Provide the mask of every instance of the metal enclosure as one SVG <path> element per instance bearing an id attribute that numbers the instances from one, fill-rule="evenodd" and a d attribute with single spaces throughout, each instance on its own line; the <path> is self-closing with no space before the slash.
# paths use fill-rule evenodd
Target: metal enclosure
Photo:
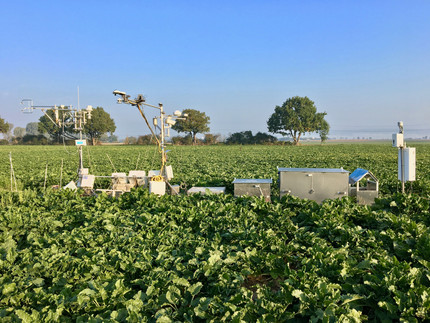
<path id="1" fill-rule="evenodd" d="M 188 195 L 199 193 L 203 195 L 204 195 L 208 192 L 212 194 L 221 194 L 225 193 L 225 187 L 191 187 L 187 192 Z"/>
<path id="2" fill-rule="evenodd" d="M 234 185 L 234 196 L 263 196 L 267 202 L 270 202 L 271 190 L 272 179 L 234 179 L 233 183 Z"/>
<path id="3" fill-rule="evenodd" d="M 376 177 L 369 171 L 361 168 L 357 168 L 349 177 L 349 183 L 351 186 L 349 190 L 349 196 L 355 196 L 358 204 L 365 205 L 370 205 L 374 203 L 374 199 L 378 197 L 379 191 L 379 183 Z M 360 182 L 364 181 L 366 179 L 365 186 L 360 186 Z"/>
<path id="4" fill-rule="evenodd" d="M 280 191 L 280 197 L 289 194 L 303 199 L 306 198 L 320 203 L 326 199 L 331 199 L 340 198 L 344 196 L 348 196 L 348 182 L 349 172 L 342 168 L 338 169 L 326 168 L 280 168 L 278 167 Z"/>
<path id="5" fill-rule="evenodd" d="M 81 181 L 80 180 L 80 185 L 79 187 L 86 189 L 93 189 L 94 185 L 95 177 L 95 175 L 83 175 Z"/>

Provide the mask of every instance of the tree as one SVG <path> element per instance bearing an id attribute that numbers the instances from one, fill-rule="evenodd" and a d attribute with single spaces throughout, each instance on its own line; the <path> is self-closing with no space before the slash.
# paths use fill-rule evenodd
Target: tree
<path id="1" fill-rule="evenodd" d="M 137 143 L 137 138 L 132 136 L 128 137 L 128 135 L 124 140 L 124 144 L 129 145 L 133 144 L 133 145 Z"/>
<path id="2" fill-rule="evenodd" d="M 71 123 L 71 118 L 70 114 L 65 111 L 59 111 L 59 120 L 62 120 L 62 125 L 60 126 L 53 122 L 52 120 L 56 121 L 54 110 L 50 109 L 45 112 L 45 114 L 39 118 L 38 127 L 38 134 L 43 133 L 41 134 L 47 133 L 52 141 L 56 142 L 61 143 L 63 138 L 74 139 L 75 135 L 74 127 Z"/>
<path id="3" fill-rule="evenodd" d="M 244 131 L 240 132 L 237 132 L 232 134 L 226 139 L 226 143 L 229 144 L 252 144 L 253 142 L 253 136 L 252 131 Z"/>
<path id="4" fill-rule="evenodd" d="M 12 140 L 13 137 L 12 130 L 14 126 L 12 123 L 10 123 L 6 122 L 7 131 L 5 132 L 4 133 L 4 137 L 8 142 Z"/>
<path id="5" fill-rule="evenodd" d="M 152 145 L 156 144 L 156 140 L 151 133 L 146 135 L 142 135 L 137 138 L 137 142 L 135 142 L 139 145 Z"/>
<path id="6" fill-rule="evenodd" d="M 118 137 L 116 135 L 112 134 L 111 134 L 108 139 L 108 142 L 113 143 L 117 143 L 118 141 Z"/>
<path id="7" fill-rule="evenodd" d="M 22 139 L 22 144 L 29 145 L 47 145 L 48 143 L 48 138 L 43 135 L 36 135 L 26 134 Z"/>
<path id="8" fill-rule="evenodd" d="M 208 145 L 212 145 L 218 143 L 220 135 L 221 134 L 211 134 L 207 133 L 209 134 L 205 134 L 204 139 L 204 143 Z"/>
<path id="9" fill-rule="evenodd" d="M 209 116 L 206 116 L 206 114 L 197 110 L 191 109 L 186 109 L 182 112 L 188 115 L 185 120 L 177 120 L 176 124 L 171 128 L 179 132 L 189 133 L 192 138 L 193 145 L 198 141 L 196 139 L 196 133 L 204 133 L 210 131 L 208 126 L 210 118 Z"/>
<path id="10" fill-rule="evenodd" d="M 16 137 L 18 137 L 22 138 L 26 133 L 26 129 L 22 127 L 15 127 L 13 131 L 13 135 Z"/>
<path id="11" fill-rule="evenodd" d="M 327 113 L 318 113 L 316 108 L 314 102 L 307 97 L 300 97 L 296 96 L 286 100 L 282 106 L 276 106 L 275 111 L 271 116 L 267 122 L 269 132 L 274 133 L 278 133 L 284 135 L 291 136 L 293 140 L 293 145 L 299 145 L 300 137 L 305 133 L 317 132 L 322 128 L 324 117 Z"/>
<path id="12" fill-rule="evenodd" d="M 38 122 L 31 122 L 26 125 L 26 134 L 33 135 L 39 135 L 39 130 L 38 132 L 39 127 Z"/>
<path id="13" fill-rule="evenodd" d="M 185 136 L 176 136 L 171 138 L 171 142 L 175 145 L 189 145 L 193 144 L 192 136 L 189 134 Z"/>
<path id="14" fill-rule="evenodd" d="M 325 119 L 322 119 L 321 123 L 320 128 L 318 131 L 319 135 L 320 135 L 321 143 L 325 142 L 328 138 L 328 135 L 330 127 L 328 123 Z"/>
<path id="15" fill-rule="evenodd" d="M 10 129 L 10 124 L 6 122 L 3 118 L 0 117 L 0 133 L 7 134 L 7 133 Z"/>
<path id="16" fill-rule="evenodd" d="M 239 132 L 231 134 L 226 140 L 227 145 L 228 144 L 262 144 L 273 143 L 277 141 L 277 138 L 266 133 L 263 133 L 259 132 L 254 136 L 251 131 L 242 131 L 244 132 Z"/>
<path id="17" fill-rule="evenodd" d="M 105 112 L 102 107 L 98 107 L 93 110 L 91 119 L 87 120 L 87 124 L 84 127 L 84 131 L 88 136 L 94 146 L 99 139 L 101 135 L 109 132 L 111 135 L 116 129 L 115 121 L 111 118 L 109 113 Z"/>
<path id="18" fill-rule="evenodd" d="M 277 142 L 278 139 L 275 137 L 266 133 L 258 132 L 254 137 L 253 139 L 254 143 L 259 144 L 264 144 L 273 143 Z"/>

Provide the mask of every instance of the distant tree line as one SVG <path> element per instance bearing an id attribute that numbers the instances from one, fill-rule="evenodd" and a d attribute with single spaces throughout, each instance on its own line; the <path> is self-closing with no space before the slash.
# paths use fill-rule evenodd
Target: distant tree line
<path id="1" fill-rule="evenodd" d="M 271 135 L 265 133 L 259 132 L 253 136 L 252 131 L 243 131 L 241 132 L 237 132 L 230 135 L 226 140 L 226 144 L 240 144 L 244 145 L 249 144 L 272 144 L 277 142 L 278 140 L 277 138 Z"/>
<path id="2" fill-rule="evenodd" d="M 303 134 L 310 133 L 318 133 L 322 142 L 327 140 L 330 127 L 325 118 L 327 112 L 318 112 L 314 102 L 308 98 L 295 96 L 286 100 L 281 106 L 276 106 L 274 112 L 267 121 L 267 126 L 270 133 L 286 136 L 293 140 L 289 144 L 298 145 Z M 12 134 L 13 125 L 0 118 L 0 133 L 4 133 L 4 138 L 0 143 L 29 144 L 42 144 L 63 143 L 68 140 L 76 139 L 77 133 L 72 122 L 70 114 L 59 110 L 59 119 L 63 121 L 60 128 L 51 121 L 55 118 L 53 110 L 47 110 L 45 114 L 38 121 L 27 124 L 26 128 L 16 127 Z M 183 118 L 175 119 L 172 124 L 172 129 L 180 133 L 185 133 L 185 136 L 176 136 L 170 139 L 173 145 L 211 145 L 220 143 L 221 136 L 209 133 L 210 117 L 203 112 L 193 109 L 183 109 Z M 115 142 L 119 139 L 112 134 L 116 128 L 114 120 L 110 116 L 102 107 L 93 108 L 92 116 L 84 127 L 84 133 L 89 142 L 94 145 L 101 141 L 106 142 Z M 258 131 L 254 136 L 251 130 L 232 133 L 224 142 L 228 144 L 266 144 L 285 143 L 285 141 L 280 141 L 274 136 Z M 126 137 L 123 144 L 142 145 L 149 145 L 156 144 L 156 139 L 151 135 L 144 135 L 136 137 Z M 197 134 L 204 134 L 204 139 L 198 139 Z"/>
<path id="3" fill-rule="evenodd" d="M 183 136 L 175 136 L 170 138 L 170 142 L 174 145 L 211 145 L 219 143 L 220 134 L 212 134 L 208 133 L 204 135 L 204 139 L 202 140 L 195 138 L 190 134 Z M 136 137 L 132 136 L 127 136 L 124 140 L 124 144 L 131 145 L 155 145 L 156 141 L 153 136 L 148 134 L 149 135 L 144 135 Z"/>

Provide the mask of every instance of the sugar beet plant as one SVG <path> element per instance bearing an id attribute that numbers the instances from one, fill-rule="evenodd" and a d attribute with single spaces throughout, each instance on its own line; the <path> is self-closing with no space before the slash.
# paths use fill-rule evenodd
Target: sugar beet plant
<path id="1" fill-rule="evenodd" d="M 343 168 L 351 172 L 358 167 L 368 169 L 379 179 L 381 193 L 390 195 L 400 189 L 397 179 L 397 150 L 388 142 L 383 144 L 370 144 L 306 145 L 298 147 L 278 146 L 174 146 L 168 156 L 168 161 L 173 167 L 175 177 L 173 183 L 184 183 L 188 186 L 227 186 L 229 192 L 232 192 L 232 181 L 236 178 L 274 178 L 273 192 L 276 196 L 277 167 L 294 167 Z M 45 182 L 45 172 L 47 166 L 46 186 L 58 185 L 61 176 L 63 185 L 72 180 L 77 180 L 78 153 L 75 147 L 51 146 L 38 146 L 34 147 L 22 146 L 0 146 L 0 189 L 10 190 L 10 173 L 9 152 L 12 152 L 13 164 L 18 188 L 42 189 Z M 109 175 L 114 172 L 127 172 L 134 169 L 147 170 L 160 168 L 160 160 L 155 146 L 117 146 L 111 147 L 101 146 L 87 146 L 84 150 L 84 166 L 89 168 L 90 173 L 96 175 Z M 417 149 L 417 179 L 411 186 L 407 183 L 407 191 L 430 197 L 430 144 L 413 144 Z M 96 186 L 103 187 L 110 184 L 97 179 Z M 61 173 L 62 159 L 64 168 Z"/>
<path id="2" fill-rule="evenodd" d="M 75 148 L 66 147 L 0 147 L 0 321 L 39 321 L 131 321 L 166 322 L 181 321 L 285 322 L 388 321 L 430 321 L 430 264 L 429 169 L 430 145 L 417 145 L 417 181 L 412 185 L 413 194 L 398 195 L 396 151 L 388 145 L 334 145 L 330 146 L 274 147 L 260 146 L 175 147 L 169 155 L 175 174 L 174 182 L 188 185 L 227 186 L 230 193 L 233 178 L 271 178 L 275 180 L 271 204 L 257 198 L 235 198 L 230 194 L 223 196 L 153 196 L 141 188 L 114 200 L 106 196 L 84 197 L 78 192 L 50 190 L 50 186 L 58 183 L 61 174 L 64 184 L 75 178 L 78 157 Z M 292 197 L 277 199 L 276 167 L 343 167 L 351 171 L 358 167 L 370 169 L 380 180 L 382 197 L 372 207 L 358 206 L 349 198 L 325 202 L 321 205 Z M 101 175 L 134 169 L 154 169 L 158 168 L 154 147 L 87 147 L 85 162 L 92 174 Z M 10 192 L 9 151 L 11 151 L 19 192 Z M 46 190 L 43 190 L 47 162 Z M 60 173 L 61 158 L 64 169 Z M 112 159 L 113 167 L 105 155 Z"/>
<path id="3" fill-rule="evenodd" d="M 113 321 L 182 322 L 207 321 L 260 322 L 283 321 L 326 321 L 421 321 L 430 319 L 430 262 L 429 201 L 422 197 L 397 195 L 379 200 L 373 207 L 358 206 L 350 199 L 327 201 L 321 205 L 291 197 L 267 203 L 258 198 L 235 198 L 231 196 L 171 196 L 157 197 L 139 189 L 116 200 L 103 195 L 96 197 L 83 197 L 78 193 L 63 191 L 48 191 L 43 195 L 33 190 L 15 193 L 0 192 L 0 271 L 0 316 L 2 321 Z"/>

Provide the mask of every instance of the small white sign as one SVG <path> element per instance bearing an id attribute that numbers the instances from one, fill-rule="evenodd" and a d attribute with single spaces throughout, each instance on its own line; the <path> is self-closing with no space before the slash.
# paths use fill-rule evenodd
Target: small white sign
<path id="1" fill-rule="evenodd" d="M 75 140 L 75 145 L 78 146 L 85 146 L 87 145 L 87 141 L 85 140 Z"/>

